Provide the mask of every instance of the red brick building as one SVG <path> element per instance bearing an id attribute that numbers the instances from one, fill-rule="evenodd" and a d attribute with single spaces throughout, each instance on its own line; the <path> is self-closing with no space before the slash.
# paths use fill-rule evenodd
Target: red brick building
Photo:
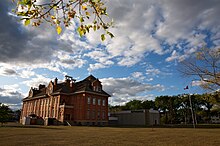
<path id="1" fill-rule="evenodd" d="M 31 115 L 34 115 L 43 119 L 45 124 L 48 125 L 49 119 L 54 119 L 57 123 L 61 123 L 61 124 L 65 123 L 73 125 L 106 125 L 108 122 L 108 98 L 110 95 L 103 91 L 101 82 L 96 78 L 91 75 L 81 81 L 77 82 L 70 76 L 66 76 L 65 82 L 58 83 L 58 79 L 56 78 L 53 83 L 51 80 L 48 86 L 42 85 L 40 84 L 38 89 L 34 88 L 30 89 L 28 97 L 23 99 L 23 105 L 21 115 L 21 122 L 27 117 Z"/>

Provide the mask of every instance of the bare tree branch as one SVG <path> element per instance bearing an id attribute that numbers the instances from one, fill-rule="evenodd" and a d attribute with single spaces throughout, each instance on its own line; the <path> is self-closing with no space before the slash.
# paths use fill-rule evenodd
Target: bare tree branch
<path id="1" fill-rule="evenodd" d="M 215 90 L 220 88 L 220 48 L 216 49 L 213 49 L 203 48 L 197 52 L 196 51 L 196 55 L 192 54 L 192 55 L 189 59 L 185 60 L 180 63 L 180 67 L 179 72 L 180 72 L 185 76 L 191 76 L 195 77 L 199 80 L 203 82 L 201 85 L 202 88 L 211 90 Z"/>

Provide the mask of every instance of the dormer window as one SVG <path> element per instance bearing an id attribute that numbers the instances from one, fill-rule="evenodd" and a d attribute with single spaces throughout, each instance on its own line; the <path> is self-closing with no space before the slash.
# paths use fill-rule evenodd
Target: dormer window
<path id="1" fill-rule="evenodd" d="M 101 83 L 97 78 L 96 80 L 92 82 L 93 91 L 101 92 L 102 91 L 102 87 Z"/>
<path id="2" fill-rule="evenodd" d="M 99 86 L 93 86 L 93 91 L 96 91 L 101 92 L 101 87 Z"/>

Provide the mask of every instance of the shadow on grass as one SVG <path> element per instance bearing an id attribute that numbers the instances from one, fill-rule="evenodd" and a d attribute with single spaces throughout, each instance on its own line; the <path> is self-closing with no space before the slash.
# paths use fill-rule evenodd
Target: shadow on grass
<path id="1" fill-rule="evenodd" d="M 64 130 L 64 128 L 62 128 L 59 126 L 51 126 L 37 125 L 28 125 L 14 124 L 7 124 L 0 126 L 0 128 L 11 128 L 9 127 L 14 128 L 28 128 L 39 129 L 43 129 L 58 130 Z"/>
<path id="2" fill-rule="evenodd" d="M 109 126 L 107 127 L 114 128 L 193 128 L 193 125 L 191 124 L 184 125 L 178 124 L 167 124 L 165 125 L 160 125 L 146 126 L 142 126 L 126 125 L 121 125 L 113 126 Z M 198 124 L 197 123 L 196 128 L 203 129 L 209 129 L 220 128 L 220 124 Z"/>
<path id="3" fill-rule="evenodd" d="M 74 127 L 88 127 L 105 128 L 105 127 L 112 128 L 188 128 L 192 129 L 194 125 L 190 124 L 185 125 L 181 124 L 165 124 L 163 125 L 141 125 L 143 126 L 137 125 L 117 125 L 99 126 L 71 126 Z M 41 129 L 58 130 L 65 130 L 67 129 L 62 126 L 57 126 L 53 125 L 49 126 L 39 125 L 23 125 L 19 123 L 8 123 L 1 126 L 0 124 L 0 128 L 5 128 L 9 127 L 14 128 L 26 128 Z M 220 124 L 197 124 L 196 127 L 198 129 L 211 129 L 220 128 Z M 67 127 L 69 126 L 64 126 Z"/>

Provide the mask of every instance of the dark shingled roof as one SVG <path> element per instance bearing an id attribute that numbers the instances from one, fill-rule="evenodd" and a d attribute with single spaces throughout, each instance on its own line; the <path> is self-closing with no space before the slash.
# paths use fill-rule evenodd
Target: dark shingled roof
<path id="1" fill-rule="evenodd" d="M 68 94 L 80 92 L 91 92 L 101 94 L 105 96 L 110 96 L 109 94 L 102 90 L 100 91 L 93 91 L 92 84 L 93 82 L 98 80 L 99 82 L 99 80 L 92 75 L 89 76 L 83 80 L 78 82 L 75 82 L 74 85 L 74 90 L 71 90 L 71 89 L 67 84 L 66 82 L 58 83 L 57 82 L 56 88 L 54 92 L 51 94 L 58 94 L 63 93 Z M 47 96 L 46 92 L 47 88 L 48 87 L 45 87 L 41 89 L 36 91 L 35 89 L 35 93 L 33 97 L 27 97 L 22 100 L 26 100 L 36 98 L 42 96 Z M 52 81 L 53 85 L 55 84 Z"/>

